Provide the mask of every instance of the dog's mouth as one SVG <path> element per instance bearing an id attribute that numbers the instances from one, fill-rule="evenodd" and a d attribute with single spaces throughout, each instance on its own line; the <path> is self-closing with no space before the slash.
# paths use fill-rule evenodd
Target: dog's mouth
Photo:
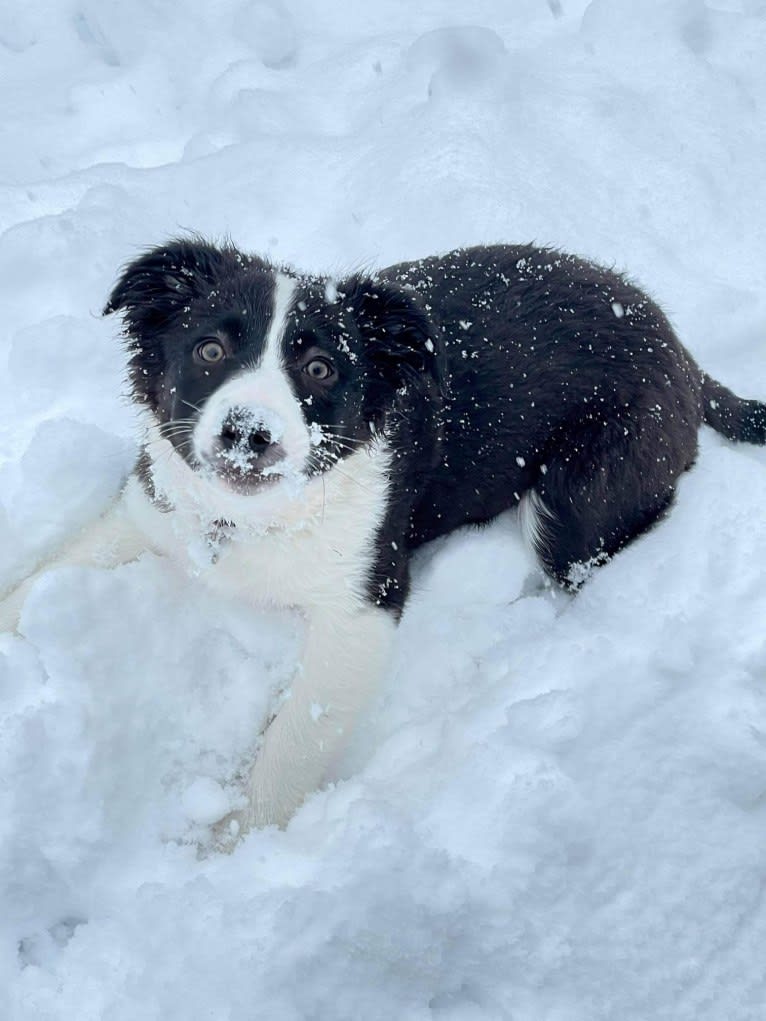
<path id="1" fill-rule="evenodd" d="M 205 469 L 228 487 L 238 493 L 248 495 L 270 488 L 283 481 L 287 472 L 287 465 L 282 451 L 275 451 L 267 458 L 236 448 L 225 450 L 218 450 L 205 460 Z"/>
<path id="2" fill-rule="evenodd" d="M 216 476 L 229 488 L 242 495 L 251 495 L 273 487 L 285 477 L 276 473 L 265 475 L 254 473 L 247 475 L 230 473 L 216 472 Z"/>
<path id="3" fill-rule="evenodd" d="M 229 488 L 240 494 L 250 495 L 274 486 L 285 478 L 291 467 L 282 440 L 283 428 L 274 415 L 270 418 L 263 413 L 255 414 L 246 408 L 234 408 L 227 414 L 216 437 L 201 457 L 204 470 Z"/>

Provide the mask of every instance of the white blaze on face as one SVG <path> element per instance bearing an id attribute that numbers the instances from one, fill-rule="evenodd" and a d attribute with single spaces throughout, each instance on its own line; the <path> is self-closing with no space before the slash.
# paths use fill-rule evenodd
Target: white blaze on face
<path id="1" fill-rule="evenodd" d="M 281 356 L 281 344 L 289 311 L 297 286 L 294 280 L 283 274 L 277 274 L 275 283 L 273 312 L 261 359 L 255 367 L 244 370 L 226 382 L 208 398 L 193 434 L 194 452 L 200 463 L 210 464 L 224 424 L 232 412 L 239 416 L 244 412 L 254 428 L 263 427 L 285 450 L 285 457 L 271 468 L 271 473 L 295 479 L 303 474 L 311 447 L 311 438 L 298 401 L 290 385 Z"/>

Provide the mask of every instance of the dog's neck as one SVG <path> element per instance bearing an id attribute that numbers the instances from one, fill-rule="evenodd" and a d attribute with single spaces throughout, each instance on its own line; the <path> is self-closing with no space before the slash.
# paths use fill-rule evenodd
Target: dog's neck
<path id="1" fill-rule="evenodd" d="M 382 439 L 376 436 L 352 455 L 318 475 L 299 480 L 288 479 L 267 490 L 246 495 L 226 489 L 223 484 L 196 471 L 184 460 L 154 422 L 149 422 L 146 428 L 144 445 L 136 467 L 136 474 L 148 498 L 159 511 L 175 514 L 186 523 L 185 527 L 205 540 L 216 557 L 227 544 L 251 541 L 266 535 L 278 533 L 284 535 L 318 529 L 342 507 L 378 499 L 379 486 L 368 487 L 382 476 L 387 476 L 390 453 Z"/>

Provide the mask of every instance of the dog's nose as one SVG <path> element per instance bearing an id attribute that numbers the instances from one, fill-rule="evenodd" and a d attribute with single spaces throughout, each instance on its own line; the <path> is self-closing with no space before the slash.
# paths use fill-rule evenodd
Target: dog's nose
<path id="1" fill-rule="evenodd" d="M 262 423 L 257 421 L 250 412 L 245 409 L 234 408 L 227 416 L 222 426 L 219 440 L 221 448 L 226 451 L 239 447 L 248 448 L 250 452 L 258 456 L 262 455 L 273 442 L 272 431 Z"/>
<path id="2" fill-rule="evenodd" d="M 267 447 L 271 445 L 272 440 L 271 433 L 266 429 L 261 427 L 251 431 L 247 439 L 248 445 L 251 451 L 256 454 L 262 454 Z"/>

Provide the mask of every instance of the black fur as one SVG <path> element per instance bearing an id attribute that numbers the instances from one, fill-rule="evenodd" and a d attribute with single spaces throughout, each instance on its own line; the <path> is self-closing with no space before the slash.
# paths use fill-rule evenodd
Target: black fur
<path id="1" fill-rule="evenodd" d="M 572 256 L 532 246 L 474 247 L 335 282 L 290 273 L 299 283 L 283 345 L 291 381 L 307 420 L 344 436 L 312 468 L 322 472 L 377 430 L 394 450 L 391 493 L 370 574 L 369 598 L 398 612 L 407 598 L 409 558 L 417 547 L 464 524 L 487 522 L 533 490 L 547 511 L 536 549 L 545 569 L 560 583 L 576 587 L 588 565 L 603 561 L 653 524 L 671 505 L 678 477 L 695 462 L 698 430 L 703 421 L 733 440 L 766 443 L 766 404 L 742 400 L 701 372 L 656 304 L 622 276 Z M 132 349 L 131 376 L 135 398 L 150 405 L 162 423 L 189 416 L 221 382 L 258 356 L 271 316 L 275 269 L 262 260 L 198 241 L 181 241 L 149 253 L 125 269 L 105 311 L 123 310 Z M 210 334 L 225 337 L 232 354 L 217 374 L 194 366 L 189 355 L 195 344 Z M 338 369 L 332 388 L 315 386 L 301 370 L 309 351 L 327 354 Z"/>

